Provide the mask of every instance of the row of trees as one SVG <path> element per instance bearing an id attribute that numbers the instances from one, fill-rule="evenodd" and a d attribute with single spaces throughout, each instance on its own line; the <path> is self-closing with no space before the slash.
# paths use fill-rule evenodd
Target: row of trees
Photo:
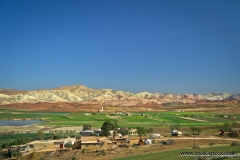
<path id="1" fill-rule="evenodd" d="M 117 134 L 118 133 L 119 133 L 124 136 L 127 135 L 128 135 L 128 128 L 124 127 L 124 128 L 117 129 L 119 128 L 119 126 L 116 121 L 113 123 L 109 121 L 105 121 L 102 125 L 101 129 L 102 131 L 102 135 L 107 137 L 111 135 L 110 131 L 113 131 L 113 139 L 115 142 L 115 138 Z M 138 136 L 139 134 L 140 139 L 142 139 L 142 136 L 145 135 L 147 134 L 145 133 L 150 133 L 150 135 L 153 131 L 153 128 L 149 128 L 147 129 L 143 127 L 136 127 L 137 131 Z"/>

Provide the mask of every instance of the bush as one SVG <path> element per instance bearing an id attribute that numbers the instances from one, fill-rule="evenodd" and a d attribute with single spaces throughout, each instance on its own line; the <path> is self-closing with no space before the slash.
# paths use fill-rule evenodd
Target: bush
<path id="1" fill-rule="evenodd" d="M 193 142 L 193 147 L 191 148 L 200 148 L 200 146 L 194 143 Z"/>
<path id="2" fill-rule="evenodd" d="M 117 132 L 119 133 L 123 136 L 128 135 L 128 128 L 119 128 L 121 129 Z"/>
<path id="3" fill-rule="evenodd" d="M 13 152 L 13 156 L 16 157 L 17 157 L 17 160 L 19 156 L 20 158 L 22 155 L 22 153 L 20 152 Z"/>
<path id="4" fill-rule="evenodd" d="M 10 148 L 10 144 L 9 143 L 6 143 L 2 144 L 1 148 L 2 146 L 2 149 L 9 149 Z"/>
<path id="5" fill-rule="evenodd" d="M 71 142 L 69 142 L 65 144 L 64 147 L 69 149 L 73 147 L 71 146 L 73 146 Z"/>
<path id="6" fill-rule="evenodd" d="M 214 142 L 210 142 L 209 145 L 210 147 L 211 145 L 211 147 L 215 145 L 215 143 Z"/>
<path id="7" fill-rule="evenodd" d="M 237 138 L 238 136 L 238 132 L 235 130 L 231 130 L 231 131 L 228 135 L 231 137 Z"/>
<path id="8" fill-rule="evenodd" d="M 104 150 L 100 150 L 100 152 L 98 149 L 96 156 L 98 156 L 102 155 L 102 156 L 106 155 L 106 152 Z"/>
<path id="9" fill-rule="evenodd" d="M 71 138 L 75 138 L 75 136 L 76 135 L 72 134 L 68 136 Z"/>
<path id="10" fill-rule="evenodd" d="M 76 139 L 80 139 L 82 137 L 80 135 L 76 135 Z"/>
<path id="11" fill-rule="evenodd" d="M 90 152 L 86 149 L 84 149 L 80 151 L 82 152 L 80 153 L 85 153 Z"/>
<path id="12" fill-rule="evenodd" d="M 189 137 L 191 135 L 188 133 L 184 133 L 185 136 Z"/>
<path id="13" fill-rule="evenodd" d="M 231 146 L 238 146 L 240 144 L 236 141 L 235 141 L 231 143 Z"/>

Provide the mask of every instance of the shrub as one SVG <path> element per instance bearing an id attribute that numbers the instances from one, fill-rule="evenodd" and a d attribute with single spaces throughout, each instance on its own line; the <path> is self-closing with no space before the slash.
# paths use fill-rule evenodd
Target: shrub
<path id="1" fill-rule="evenodd" d="M 81 149 L 81 153 L 87 153 L 89 151 L 87 149 L 83 149 L 82 151 Z"/>
<path id="2" fill-rule="evenodd" d="M 20 152 L 13 152 L 13 156 L 16 157 L 17 157 L 17 160 L 19 156 L 20 158 L 22 155 L 22 153 Z"/>
<path id="3" fill-rule="evenodd" d="M 106 152 L 104 150 L 100 150 L 100 152 L 98 149 L 96 156 L 98 156 L 102 155 L 102 156 L 106 155 Z"/>
<path id="4" fill-rule="evenodd" d="M 82 137 L 80 135 L 76 135 L 76 139 L 80 139 Z"/>
<path id="5" fill-rule="evenodd" d="M 71 146 L 73 146 L 71 142 L 69 142 L 65 144 L 64 147 L 69 149 L 73 147 Z"/>
<path id="6" fill-rule="evenodd" d="M 194 143 L 193 142 L 193 147 L 191 148 L 200 148 L 200 146 Z"/>
<path id="7" fill-rule="evenodd" d="M 190 137 L 190 134 L 186 132 L 186 133 L 183 134 L 188 137 L 189 135 Z"/>
<path id="8" fill-rule="evenodd" d="M 231 143 L 231 146 L 238 146 L 240 144 L 236 141 L 235 141 Z"/>
<path id="9" fill-rule="evenodd" d="M 211 145 L 211 147 L 215 145 L 215 143 L 214 142 L 210 142 L 209 145 L 210 147 Z"/>
<path id="10" fill-rule="evenodd" d="M 238 136 L 238 131 L 235 130 L 231 130 L 231 131 L 228 135 L 231 137 L 237 138 Z"/>

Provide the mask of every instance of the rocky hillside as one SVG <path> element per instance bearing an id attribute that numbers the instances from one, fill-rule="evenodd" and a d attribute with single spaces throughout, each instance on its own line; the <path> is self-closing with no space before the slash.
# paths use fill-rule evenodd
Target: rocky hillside
<path id="1" fill-rule="evenodd" d="M 48 90 L 40 90 L 24 91 L 4 89 L 0 89 L 0 104 L 22 103 L 26 102 L 26 103 L 49 102 L 78 102 L 84 104 L 84 103 L 89 104 L 89 103 L 96 104 L 118 106 L 132 106 L 139 105 L 137 106 L 146 105 L 152 105 L 150 106 L 159 105 L 173 103 L 194 103 L 198 101 L 205 100 L 216 101 L 214 100 L 236 99 L 240 99 L 240 94 L 234 94 L 236 95 L 225 93 L 212 93 L 203 95 L 183 94 L 165 94 L 144 92 L 136 93 L 136 94 L 129 92 L 121 91 L 117 91 L 110 89 L 92 89 L 82 85 L 76 85 L 74 86 L 65 86 Z"/>
<path id="2" fill-rule="evenodd" d="M 231 96 L 232 96 L 232 94 L 226 93 L 210 93 L 206 94 L 197 96 L 203 99 L 212 100 L 212 101 L 215 100 L 213 101 L 218 100 L 223 100 Z"/>

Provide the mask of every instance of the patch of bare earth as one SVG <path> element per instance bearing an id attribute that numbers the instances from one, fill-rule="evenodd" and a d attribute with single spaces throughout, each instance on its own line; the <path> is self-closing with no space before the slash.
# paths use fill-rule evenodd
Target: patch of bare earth
<path id="1" fill-rule="evenodd" d="M 209 121 L 197 119 L 185 117 L 178 117 L 180 118 L 190 120 L 204 122 L 209 122 Z"/>

